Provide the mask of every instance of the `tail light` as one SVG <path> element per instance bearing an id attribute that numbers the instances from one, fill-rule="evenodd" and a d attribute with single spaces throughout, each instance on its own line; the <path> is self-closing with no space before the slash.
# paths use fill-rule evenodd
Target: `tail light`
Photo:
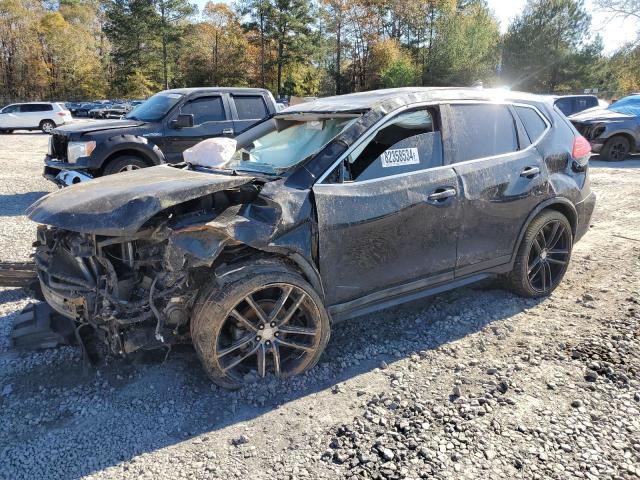
<path id="1" fill-rule="evenodd" d="M 584 157 L 591 153 L 591 145 L 583 136 L 579 135 L 574 138 L 572 153 L 573 158 L 576 159 Z"/>
<path id="2" fill-rule="evenodd" d="M 57 115 L 60 116 L 66 116 L 67 112 L 61 111 L 62 112 L 58 112 Z"/>

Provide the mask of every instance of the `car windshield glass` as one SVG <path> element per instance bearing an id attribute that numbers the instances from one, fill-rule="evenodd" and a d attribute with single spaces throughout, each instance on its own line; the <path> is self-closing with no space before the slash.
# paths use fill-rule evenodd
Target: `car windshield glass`
<path id="1" fill-rule="evenodd" d="M 307 121 L 283 121 L 285 128 L 271 132 L 257 139 L 248 147 L 237 150 L 229 162 L 225 163 L 224 168 L 243 171 L 252 171 L 275 174 L 282 172 L 299 163 L 320 150 L 335 137 L 354 122 L 358 118 L 330 118 Z"/>
<path id="2" fill-rule="evenodd" d="M 147 121 L 157 121 L 164 117 L 169 110 L 177 103 L 183 94 L 171 93 L 162 94 L 162 93 L 153 96 L 124 117 L 128 119 Z"/>
<path id="3" fill-rule="evenodd" d="M 640 116 L 640 95 L 635 95 L 622 98 L 609 106 L 608 110 L 629 115 Z"/>

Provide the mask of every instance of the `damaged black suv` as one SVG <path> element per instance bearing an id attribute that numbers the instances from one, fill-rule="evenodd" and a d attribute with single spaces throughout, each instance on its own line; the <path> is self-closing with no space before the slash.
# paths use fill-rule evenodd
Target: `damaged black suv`
<path id="1" fill-rule="evenodd" d="M 472 89 L 413 88 L 376 91 L 322 99 L 288 108 L 239 136 L 236 154 L 222 166 L 166 165 L 114 175 L 52 193 L 30 207 L 29 217 L 40 224 L 35 255 L 42 290 L 51 306 L 120 354 L 192 341 L 211 380 L 230 389 L 267 374 L 290 377 L 315 365 L 329 339 L 331 323 L 494 276 L 502 276 L 515 292 L 528 298 L 549 295 L 566 272 L 573 244 L 585 234 L 596 201 L 588 180 L 589 145 L 547 99 L 531 95 Z"/>

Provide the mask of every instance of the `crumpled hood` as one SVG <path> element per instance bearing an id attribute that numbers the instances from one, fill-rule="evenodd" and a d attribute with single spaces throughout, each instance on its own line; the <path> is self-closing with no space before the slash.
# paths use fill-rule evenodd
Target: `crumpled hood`
<path id="1" fill-rule="evenodd" d="M 605 121 L 616 121 L 614 120 L 622 121 L 630 118 L 632 116 L 621 113 L 606 109 L 594 108 L 569 116 L 570 121 L 586 122 Z"/>
<path id="2" fill-rule="evenodd" d="M 231 189 L 253 182 L 254 177 L 217 174 L 192 171 L 163 165 L 103 177 L 71 186 L 46 195 L 27 208 L 27 216 L 37 223 L 49 225 L 72 231 L 114 236 L 136 233 L 142 225 L 156 214 L 169 207 L 219 191 Z"/>

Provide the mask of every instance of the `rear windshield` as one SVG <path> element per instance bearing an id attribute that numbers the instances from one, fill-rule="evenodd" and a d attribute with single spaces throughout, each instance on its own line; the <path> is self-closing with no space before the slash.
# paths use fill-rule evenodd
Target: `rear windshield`
<path id="1" fill-rule="evenodd" d="M 640 116 L 640 95 L 632 95 L 621 99 L 610 105 L 607 109 L 615 112 L 629 115 Z"/>
<path id="2" fill-rule="evenodd" d="M 145 121 L 157 121 L 162 119 L 178 102 L 183 95 L 176 93 L 160 93 L 151 97 L 135 109 L 125 116 L 125 118 L 129 119 Z"/>

